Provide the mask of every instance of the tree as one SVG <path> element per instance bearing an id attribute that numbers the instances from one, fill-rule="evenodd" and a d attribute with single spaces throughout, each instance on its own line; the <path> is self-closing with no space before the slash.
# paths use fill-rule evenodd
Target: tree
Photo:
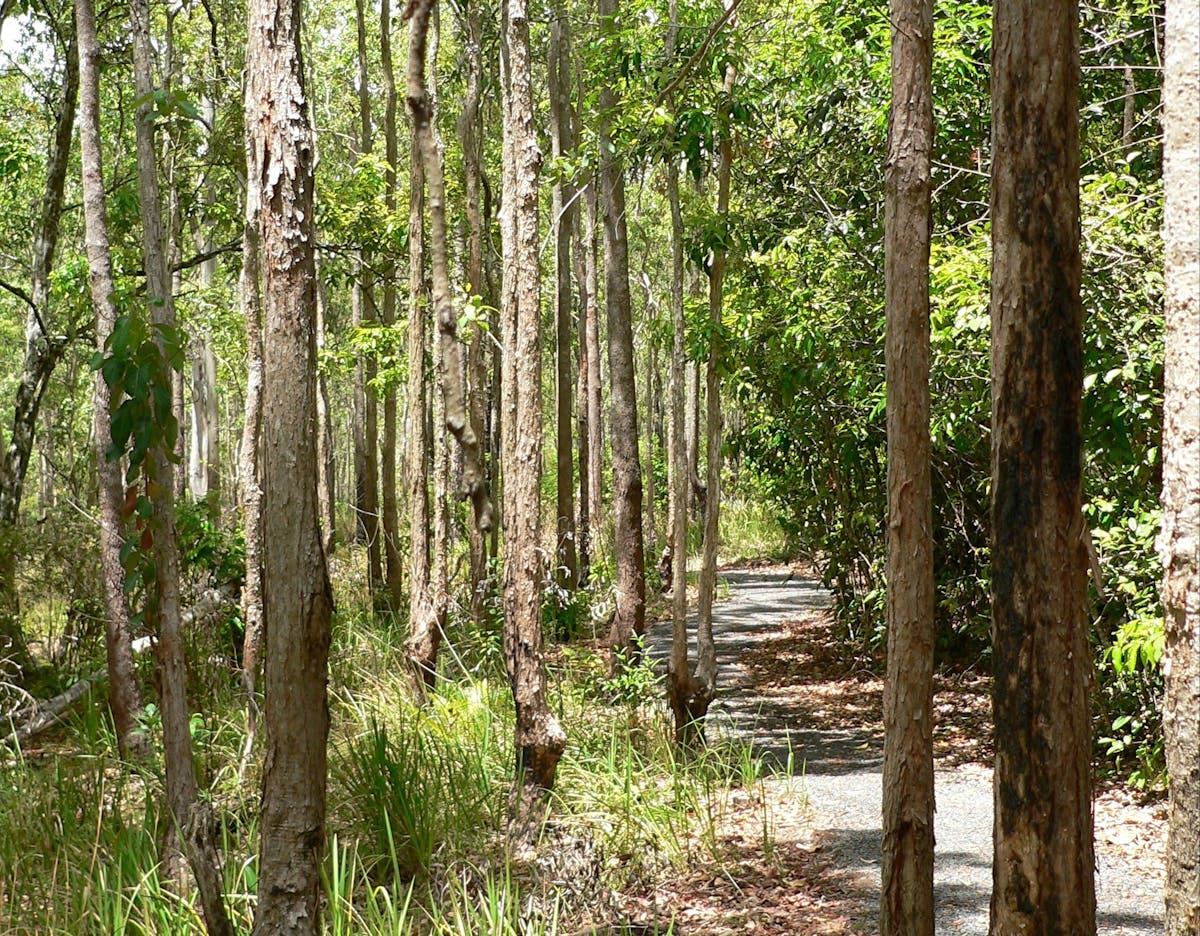
<path id="1" fill-rule="evenodd" d="M 397 414 L 395 389 L 390 380 L 383 397 L 384 422 L 380 448 L 379 471 L 382 490 L 382 524 L 388 607 L 394 610 L 401 606 L 403 595 L 396 482 L 396 448 Z M 383 0 L 381 5 L 380 34 L 381 67 L 385 103 L 384 126 L 386 167 L 385 172 L 385 202 L 389 216 L 396 210 L 396 171 L 399 159 L 397 132 L 397 99 L 391 53 L 391 24 L 389 0 Z M 383 273 L 381 325 L 389 330 L 395 325 L 396 309 L 395 264 L 389 252 Z M 412 543 L 416 544 L 419 531 L 413 530 L 410 534 Z"/>
<path id="2" fill-rule="evenodd" d="M 642 481 L 638 439 L 638 424 L 629 276 L 628 245 L 623 164 L 614 144 L 611 115 L 619 100 L 608 81 L 601 88 L 597 128 L 600 150 L 599 176 L 603 206 L 605 293 L 607 319 L 611 405 L 610 423 L 613 481 L 616 606 L 608 641 L 614 671 L 632 656 L 645 628 L 645 589 L 644 544 L 642 528 Z M 597 0 L 601 32 L 615 58 L 618 26 L 616 0 Z"/>
<path id="3" fill-rule="evenodd" d="M 548 67 L 548 92 L 550 101 L 552 157 L 558 164 L 553 191 L 553 227 L 555 239 L 555 312 L 556 334 L 555 356 L 557 497 L 556 502 L 556 566 L 559 587 L 572 590 L 579 580 L 574 511 L 574 485 L 572 439 L 572 388 L 574 364 L 571 347 L 572 301 L 571 244 L 577 207 L 576 194 L 562 159 L 575 147 L 570 90 L 572 83 L 569 22 L 563 2 L 553 6 Z"/>
<path id="4" fill-rule="evenodd" d="M 360 354 L 356 361 L 353 382 L 355 494 L 358 536 L 366 540 L 368 551 L 368 575 L 373 597 L 383 585 L 382 538 L 379 508 L 378 405 L 373 386 L 377 367 L 373 354 Z M 359 131 L 358 150 L 360 157 L 371 155 L 373 144 L 364 0 L 356 0 L 356 21 L 359 115 Z M 374 284 L 370 271 L 370 257 L 361 250 L 356 255 L 356 274 L 352 291 L 352 316 L 355 327 L 369 326 L 376 321 Z"/>
<path id="5" fill-rule="evenodd" d="M 95 373 L 93 395 L 93 430 L 97 467 L 102 583 L 105 605 L 105 631 L 106 659 L 110 682 L 110 698 L 120 750 L 135 754 L 144 753 L 147 743 L 135 720 L 142 707 L 132 658 L 130 609 L 124 585 L 122 520 L 124 500 L 120 463 L 107 457 L 111 443 L 111 392 L 102 372 Z M 90 3 L 80 3 L 76 12 L 77 39 L 71 44 L 75 62 L 67 74 L 77 85 L 80 103 L 81 164 L 83 180 L 85 225 L 90 290 L 96 317 L 97 352 L 102 354 L 116 324 L 115 289 L 104 204 L 99 125 L 99 54 L 94 11 Z"/>
<path id="6" fill-rule="evenodd" d="M 265 714 L 266 753 L 264 761 L 256 934 L 316 934 L 320 932 L 321 871 L 324 843 L 328 709 L 326 693 L 332 600 L 318 517 L 317 482 L 313 146 L 300 48 L 301 8 L 295 0 L 253 0 L 248 17 L 246 117 L 251 150 L 248 189 L 257 196 L 263 279 L 264 364 L 262 457 L 264 518 Z"/>
<path id="7" fill-rule="evenodd" d="M 502 423 L 504 582 L 504 652 L 516 710 L 515 738 L 516 768 L 510 806 L 510 829 L 515 840 L 530 839 L 538 833 L 546 795 L 553 785 L 558 762 L 565 745 L 565 732 L 547 705 L 545 667 L 542 652 L 541 606 L 543 577 L 539 485 L 542 448 L 539 296 L 538 181 L 541 159 L 534 126 L 527 0 L 503 0 L 501 11 L 504 194 L 501 221 L 504 278 L 501 306 L 501 328 L 503 348 Z"/>
<path id="8" fill-rule="evenodd" d="M 893 0 L 891 7 L 891 73 L 892 91 L 886 171 L 885 242 L 888 466 L 887 669 L 884 697 L 883 829 L 881 935 L 932 936 L 934 930 L 933 899 L 934 821 L 932 733 L 933 654 L 935 642 L 929 380 L 930 355 L 929 288 L 931 165 L 934 126 L 931 87 L 933 13 L 931 0 Z"/>
<path id="9" fill-rule="evenodd" d="M 25 479 L 34 442 L 38 414 L 55 367 L 70 343 L 66 335 L 50 336 L 45 319 L 49 315 L 50 277 L 58 242 L 79 82 L 77 43 L 73 30 L 67 42 L 61 99 L 47 156 L 45 188 L 41 200 L 39 221 L 34 243 L 30 294 L 19 293 L 28 306 L 22 371 L 16 394 L 11 434 L 0 461 L 0 540 L 11 536 L 18 522 Z M 9 543 L 0 541 L 0 652 L 19 671 L 26 669 L 30 660 L 20 621 L 16 589 L 16 556 Z M 128 693 L 128 681 L 113 669 L 109 679 L 116 677 L 126 688 L 110 683 L 119 737 L 126 739 L 133 722 L 127 713 L 134 700 Z M 118 649 L 122 639 L 119 634 L 110 634 L 110 664 L 116 663 L 118 671 L 127 669 L 111 655 L 123 653 Z M 131 663 L 128 672 L 132 679 Z"/>
<path id="10" fill-rule="evenodd" d="M 1095 934 L 1088 685 L 1090 673 L 1085 597 L 1086 560 L 1083 548 L 1081 441 L 1082 343 L 1078 104 L 1079 58 L 1077 7 L 1074 0 L 1013 0 L 994 7 L 992 71 L 993 156 L 992 221 L 992 583 L 995 743 L 995 835 L 990 932 Z"/>
<path id="11" fill-rule="evenodd" d="M 1164 729 L 1170 786 L 1166 887 L 1166 934 L 1180 936 L 1200 931 L 1200 122 L 1200 12 L 1194 4 L 1172 0 L 1166 6 L 1164 100 L 1164 231 L 1166 269 L 1162 523 L 1159 545 L 1164 571 L 1162 591 L 1165 629 L 1163 668 L 1165 678 Z"/>
<path id="12" fill-rule="evenodd" d="M 480 443 L 467 409 L 463 364 L 457 330 L 458 317 L 453 309 L 448 255 L 444 174 L 441 153 L 436 134 L 435 106 L 425 81 L 426 49 L 430 20 L 434 10 L 434 0 L 412 6 L 407 82 L 407 98 L 413 121 L 415 155 L 420 158 L 429 195 L 432 298 L 434 315 L 438 330 L 446 429 L 456 439 L 463 456 L 463 495 L 472 499 L 475 526 L 481 538 L 489 532 L 494 521 L 494 513 L 483 468 Z M 414 628 L 409 644 L 410 661 L 429 687 L 435 678 L 438 647 L 442 635 L 440 621 L 435 626 L 419 632 Z"/>

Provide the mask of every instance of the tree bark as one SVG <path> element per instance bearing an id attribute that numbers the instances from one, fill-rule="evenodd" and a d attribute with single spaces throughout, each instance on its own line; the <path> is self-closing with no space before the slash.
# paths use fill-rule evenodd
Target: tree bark
<path id="1" fill-rule="evenodd" d="M 332 555 L 336 547 L 336 533 L 335 447 L 328 389 L 324 373 L 318 368 L 316 401 L 317 409 L 318 456 L 318 510 L 322 535 L 322 547 L 327 557 Z M 318 257 L 314 259 L 316 299 L 315 315 L 317 367 L 326 345 L 327 293 Z"/>
<path id="2" fill-rule="evenodd" d="M 54 369 L 68 346 L 66 337 L 47 335 L 45 321 L 49 311 L 50 276 L 58 240 L 78 92 L 79 66 L 75 35 L 68 39 L 61 101 L 50 146 L 38 228 L 34 242 L 29 311 L 26 318 L 24 357 L 21 376 L 15 394 L 12 430 L 0 464 L 0 658 L 6 659 L 20 672 L 28 667 L 30 660 L 21 625 L 19 604 L 16 592 L 16 564 L 14 551 L 4 540 L 13 535 L 17 523 L 40 407 Z M 117 707 L 127 700 L 112 698 L 119 737 L 128 740 L 121 733 L 121 720 L 128 729 L 133 723 L 117 713 Z"/>
<path id="3" fill-rule="evenodd" d="M 382 498 L 383 547 L 387 590 L 387 606 L 394 611 L 403 603 L 402 560 L 399 549 L 399 524 L 396 483 L 396 454 L 397 404 L 395 389 L 389 384 L 383 399 L 383 428 L 379 458 L 379 469 Z M 381 7 L 380 34 L 381 67 L 385 104 L 384 129 L 387 166 L 385 172 L 385 203 L 389 215 L 396 210 L 396 169 L 399 158 L 396 122 L 397 100 L 391 54 L 391 21 L 389 0 L 383 0 Z M 383 272 L 381 323 L 385 329 L 391 329 L 396 322 L 396 265 L 389 250 Z"/>
<path id="4" fill-rule="evenodd" d="M 596 237 L 598 206 L 597 180 L 594 173 L 589 179 L 584 197 L 584 215 L 581 240 L 584 269 L 583 287 L 586 291 L 583 313 L 585 324 L 582 344 L 586 344 L 587 354 L 588 384 L 587 406 L 589 459 L 587 468 L 588 474 L 589 498 L 587 507 L 594 554 L 596 542 L 603 528 L 603 416 L 598 291 L 598 270 Z"/>
<path id="5" fill-rule="evenodd" d="M 576 208 L 573 231 L 575 272 L 578 294 L 577 340 L 578 344 L 577 373 L 577 405 L 578 470 L 579 476 L 577 518 L 576 525 L 578 540 L 578 570 L 577 587 L 583 588 L 589 585 L 591 558 L 593 553 L 590 510 L 591 502 L 591 425 L 589 415 L 589 401 L 591 396 L 590 369 L 591 358 L 587 338 L 588 305 L 595 302 L 589 299 L 586 262 L 583 249 L 581 212 Z M 578 197 L 586 199 L 590 183 L 578 191 Z"/>
<path id="6" fill-rule="evenodd" d="M 185 853 L 194 874 L 208 933 L 232 936 L 233 930 L 223 902 L 223 882 L 210 806 L 198 797 L 187 696 L 187 669 L 179 585 L 180 569 L 175 522 L 174 489 L 161 481 L 173 477 L 174 470 L 166 445 L 173 438 L 150 447 L 146 491 L 152 505 L 152 550 L 155 572 L 152 593 L 147 600 L 146 619 L 158 637 L 160 695 L 167 797 Z M 159 354 L 168 358 L 167 335 L 177 328 L 163 225 L 152 114 L 153 51 L 148 0 L 130 0 L 133 35 L 135 91 L 143 104 L 137 109 L 136 140 L 140 218 L 142 227 L 149 316 Z"/>
<path id="7" fill-rule="evenodd" d="M 265 697 L 266 754 L 264 763 L 258 898 L 254 934 L 316 934 L 320 932 L 321 866 L 324 844 L 328 711 L 326 691 L 332 598 L 319 527 L 316 490 L 317 475 L 313 182 L 313 143 L 300 50 L 301 14 L 299 0 L 252 0 L 248 21 L 246 114 L 250 132 L 264 271 L 264 386 L 263 390 L 264 602 L 266 632 Z"/>
<path id="8" fill-rule="evenodd" d="M 546 801 L 565 742 L 565 732 L 547 705 L 541 622 L 543 570 L 540 512 L 540 465 L 542 456 L 538 212 L 538 178 L 541 162 L 533 120 L 528 11 L 526 0 L 503 0 L 501 11 L 501 47 L 504 118 L 503 164 L 505 185 L 501 217 L 504 274 L 501 319 L 503 340 L 502 425 L 504 560 L 504 652 L 516 708 L 514 785 L 510 801 L 510 835 L 519 842 L 531 841 L 539 832 Z"/>
<path id="9" fill-rule="evenodd" d="M 245 566 L 245 581 L 242 592 L 242 614 L 245 627 L 241 679 L 247 700 L 248 727 L 239 769 L 239 777 L 243 777 L 252 753 L 257 733 L 259 710 L 255 685 L 264 640 L 263 611 L 263 540 L 261 450 L 263 394 L 263 353 L 259 219 L 258 215 L 260 195 L 256 189 L 257 180 L 252 168 L 253 149 L 247 144 L 247 185 L 242 246 L 242 265 L 239 288 L 247 345 L 247 369 L 243 432 L 239 464 L 242 495 Z M 247 124 L 247 143 L 252 128 Z"/>
<path id="10" fill-rule="evenodd" d="M 1165 932 L 1170 936 L 1200 932 L 1200 13 L 1194 3 L 1169 0 L 1166 7 L 1164 100 L 1165 286 L 1163 484 L 1163 522 L 1159 546 L 1164 568 L 1163 595 L 1165 630 L 1163 669 L 1165 678 L 1164 727 L 1169 785 Z"/>
<path id="11" fill-rule="evenodd" d="M 995 742 L 995 829 L 990 931 L 994 934 L 1096 933 L 1090 768 L 1091 734 L 1087 691 L 1090 669 L 1085 599 L 1087 560 L 1082 547 L 1081 468 L 1082 319 L 1079 194 L 1078 11 L 1075 0 L 1013 0 L 994 7 L 992 70 L 993 153 L 992 222 L 992 582 Z"/>
<path id="12" fill-rule="evenodd" d="M 383 584 L 382 535 L 379 506 L 378 425 L 378 405 L 372 383 L 376 375 L 376 362 L 371 354 L 360 354 L 355 367 L 353 393 L 355 421 L 354 435 L 355 493 L 358 536 L 366 542 L 368 551 L 368 577 L 372 597 L 378 601 Z M 360 130 L 359 155 L 370 155 L 373 144 L 364 5 L 363 0 L 356 0 L 356 25 Z M 358 268 L 352 291 L 352 316 L 355 327 L 369 326 L 376 321 L 374 290 L 367 256 L 360 250 L 356 259 Z"/>
<path id="13" fill-rule="evenodd" d="M 560 171 L 554 181 L 552 203 L 555 244 L 555 309 L 556 343 L 555 349 L 556 447 L 556 576 L 559 589 L 572 592 L 578 581 L 578 562 L 574 514 L 574 471 L 572 435 L 572 385 L 576 376 L 571 346 L 572 304 L 572 282 L 571 244 L 576 208 L 575 187 Z M 569 24 L 564 4 L 560 0 L 552 8 L 548 69 L 548 91 L 551 114 L 551 156 L 557 161 L 576 147 L 570 92 L 572 83 Z"/>
<path id="14" fill-rule="evenodd" d="M 465 4 L 463 37 L 466 89 L 458 124 L 464 167 L 465 210 L 468 229 L 467 283 L 470 296 L 479 301 L 485 292 L 483 263 L 484 231 L 480 205 L 481 191 L 481 36 L 482 30 L 480 2 L 473 0 Z M 474 506 L 478 482 L 490 489 L 488 472 L 483 450 L 485 442 L 484 417 L 487 378 L 481 327 L 472 328 L 468 345 L 467 372 L 470 387 L 467 393 L 469 432 L 474 438 L 474 466 L 471 456 L 464 454 L 463 486 L 472 498 L 476 520 L 469 528 L 470 596 L 471 616 L 476 622 L 483 621 L 483 603 L 488 571 L 488 534 L 495 525 L 494 509 L 485 512 L 482 504 Z M 479 521 L 488 513 L 486 530 Z M 489 489 L 488 508 L 492 507 Z"/>
<path id="15" fill-rule="evenodd" d="M 598 133 L 601 154 L 599 167 L 604 223 L 605 293 L 608 331 L 613 481 L 616 608 L 609 636 L 610 668 L 615 672 L 635 657 L 637 644 L 645 632 L 645 584 L 642 524 L 643 493 L 639 447 L 637 401 L 631 312 L 623 164 L 616 152 L 612 135 L 610 115 L 618 103 L 615 93 L 607 83 L 601 88 Z M 611 43 L 616 31 L 617 0 L 598 0 L 601 34 Z"/>
<path id="16" fill-rule="evenodd" d="M 933 936 L 934 799 L 932 737 L 933 656 L 935 643 L 929 377 L 930 358 L 929 283 L 931 160 L 934 127 L 931 89 L 933 0 L 891 0 L 891 103 L 888 159 L 885 174 L 885 274 L 888 465 L 887 588 L 887 676 L 884 695 L 884 727 L 881 936 Z"/>

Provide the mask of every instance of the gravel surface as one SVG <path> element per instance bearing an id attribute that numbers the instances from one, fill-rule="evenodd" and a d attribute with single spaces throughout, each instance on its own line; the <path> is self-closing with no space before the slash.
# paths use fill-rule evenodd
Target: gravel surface
<path id="1" fill-rule="evenodd" d="M 718 730 L 750 741 L 773 769 L 802 775 L 814 834 L 845 869 L 860 872 L 865 885 L 878 893 L 881 827 L 882 749 L 878 734 L 852 730 L 816 731 L 799 724 L 786 696 L 757 691 L 751 672 L 737 661 L 741 652 L 769 640 L 783 622 L 827 606 L 828 596 L 817 582 L 785 569 L 731 570 L 719 576 L 729 587 L 729 597 L 717 605 L 714 622 L 719 667 L 718 698 L 709 713 Z M 936 859 L 935 878 L 937 933 L 986 936 L 991 883 L 992 784 L 990 767 L 970 764 L 936 773 Z M 1114 936 L 1147 936 L 1162 932 L 1162 880 L 1130 868 L 1099 844 L 1097 877 L 1098 933 Z M 661 661 L 669 654 L 670 622 L 654 626 L 646 639 L 651 656 Z"/>

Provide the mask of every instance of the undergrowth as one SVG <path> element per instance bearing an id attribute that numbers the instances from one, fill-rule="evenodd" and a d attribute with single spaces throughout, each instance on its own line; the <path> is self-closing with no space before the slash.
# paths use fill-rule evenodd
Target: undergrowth
<path id="1" fill-rule="evenodd" d="M 694 861 L 720 859 L 717 827 L 734 787 L 758 782 L 760 765 L 739 748 L 718 743 L 685 762 L 675 757 L 661 686 L 647 664 L 634 669 L 620 687 L 608 680 L 602 658 L 577 644 L 551 649 L 551 703 L 569 731 L 544 838 L 534 860 L 511 855 L 503 831 L 513 766 L 511 696 L 504 677 L 496 623 L 455 623 L 438 690 L 424 707 L 411 701 L 402 660 L 403 627 L 343 600 L 331 656 L 331 715 L 325 922 L 329 933 L 512 936 L 603 931 L 618 917 L 618 895 Z M 203 933 L 194 900 L 166 885 L 159 870 L 159 843 L 165 828 L 159 754 L 140 766 L 121 762 L 102 699 L 85 704 L 60 733 L 27 752 L 15 752 L 0 775 L 0 933 L 138 935 Z M 257 884 L 258 765 L 239 783 L 236 769 L 247 726 L 234 669 L 206 670 L 192 726 L 202 787 L 218 814 L 227 904 L 238 931 L 249 932 Z M 146 725 L 157 731 L 152 708 Z"/>

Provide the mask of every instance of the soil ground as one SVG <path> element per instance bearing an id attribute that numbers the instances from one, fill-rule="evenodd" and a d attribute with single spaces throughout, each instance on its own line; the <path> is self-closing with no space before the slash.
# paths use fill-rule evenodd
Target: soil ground
<path id="1" fill-rule="evenodd" d="M 632 918 L 675 920 L 675 934 L 852 934 L 877 932 L 882 748 L 882 681 L 875 671 L 840 654 L 825 593 L 815 579 L 798 569 L 776 567 L 722 572 L 730 594 L 714 611 L 714 636 L 718 647 L 719 695 L 710 713 L 710 733 L 730 735 L 750 743 L 767 769 L 761 783 L 733 794 L 718 831 L 725 859 L 718 864 L 697 867 L 628 900 Z M 984 674 L 962 672 L 937 678 L 935 740 L 937 817 L 935 890 L 938 934 L 987 934 L 991 874 L 992 797 L 989 680 Z M 1095 804 L 1099 933 L 1115 936 L 1161 933 L 1165 815 L 1162 805 L 1142 805 L 1118 789 L 1100 793 Z M 647 635 L 650 655 L 661 662 L 669 652 L 670 622 L 659 622 Z"/>

